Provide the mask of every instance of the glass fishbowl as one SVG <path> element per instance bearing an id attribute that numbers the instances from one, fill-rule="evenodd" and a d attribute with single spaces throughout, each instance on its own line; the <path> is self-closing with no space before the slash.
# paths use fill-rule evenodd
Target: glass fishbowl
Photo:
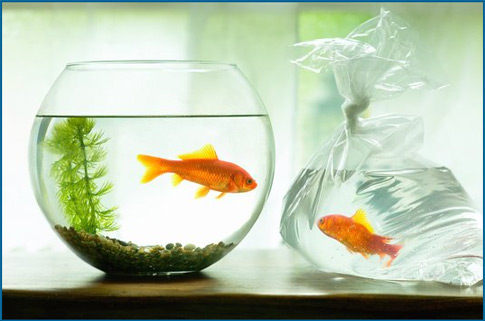
<path id="1" fill-rule="evenodd" d="M 247 234 L 260 214 L 270 191 L 274 169 L 274 143 L 271 125 L 267 112 L 260 98 L 236 65 L 224 63 L 188 61 L 101 61 L 69 63 L 48 92 L 36 116 L 31 135 L 30 168 L 35 195 L 42 210 L 55 232 L 79 257 L 99 269 L 111 274 L 130 275 L 162 275 L 199 271 L 218 261 L 235 247 Z"/>

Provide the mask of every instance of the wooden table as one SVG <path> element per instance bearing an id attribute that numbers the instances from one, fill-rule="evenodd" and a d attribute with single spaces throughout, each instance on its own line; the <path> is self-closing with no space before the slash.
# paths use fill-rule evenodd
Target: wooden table
<path id="1" fill-rule="evenodd" d="M 483 318 L 483 283 L 470 287 L 459 287 L 430 282 L 388 282 L 324 273 L 313 268 L 295 253 L 286 249 L 250 251 L 236 249 L 224 259 L 200 273 L 180 277 L 131 279 L 110 277 L 86 264 L 71 253 L 52 254 L 48 253 L 6 255 L 3 259 L 3 318 L 215 318 L 442 318 Z"/>

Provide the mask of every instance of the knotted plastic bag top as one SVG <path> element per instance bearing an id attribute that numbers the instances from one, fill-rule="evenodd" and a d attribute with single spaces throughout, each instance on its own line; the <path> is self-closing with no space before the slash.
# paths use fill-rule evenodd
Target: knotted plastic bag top
<path id="1" fill-rule="evenodd" d="M 329 69 L 333 71 L 339 93 L 346 99 L 342 106 L 348 124 L 351 130 L 356 128 L 358 115 L 367 109 L 370 102 L 395 97 L 409 90 L 418 88 L 435 89 L 443 86 L 439 79 L 443 78 L 435 67 L 429 54 L 419 43 L 418 35 L 405 21 L 392 15 L 389 11 L 382 9 L 380 15 L 365 22 L 356 28 L 346 38 L 319 39 L 295 44 L 299 52 L 305 52 L 302 56 L 292 61 L 298 65 L 315 72 L 319 72 Z"/>

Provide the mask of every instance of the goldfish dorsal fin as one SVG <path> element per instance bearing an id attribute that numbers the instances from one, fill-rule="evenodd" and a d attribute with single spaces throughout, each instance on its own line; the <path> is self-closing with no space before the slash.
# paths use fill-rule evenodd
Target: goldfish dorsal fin
<path id="1" fill-rule="evenodd" d="M 183 160 L 192 159 L 218 159 L 218 157 L 214 148 L 211 144 L 207 144 L 198 150 L 194 151 L 195 152 L 179 155 L 178 157 Z"/>
<path id="2" fill-rule="evenodd" d="M 368 220 L 366 216 L 366 212 L 362 209 L 358 209 L 354 215 L 353 214 L 352 219 L 353 221 L 362 225 L 371 233 L 374 233 L 374 230 L 372 226 Z"/>

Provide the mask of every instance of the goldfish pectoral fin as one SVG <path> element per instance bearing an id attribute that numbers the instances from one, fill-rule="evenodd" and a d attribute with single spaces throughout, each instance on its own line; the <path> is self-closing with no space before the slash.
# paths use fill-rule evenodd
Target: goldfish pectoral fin
<path id="1" fill-rule="evenodd" d="M 199 188 L 196 193 L 195 196 L 196 199 L 203 197 L 204 197 L 209 193 L 210 189 L 209 187 L 204 186 L 200 188 Z"/>
<path id="2" fill-rule="evenodd" d="M 366 212 L 362 209 L 358 209 L 354 215 L 353 214 L 352 219 L 353 221 L 362 225 L 371 233 L 374 233 L 374 230 L 372 226 L 368 220 L 366 216 Z"/>
<path id="3" fill-rule="evenodd" d="M 183 154 L 179 155 L 178 157 L 183 160 L 192 159 L 218 159 L 218 157 L 214 148 L 211 144 L 206 144 L 208 145 L 205 145 L 201 148 L 191 153 Z"/>
<path id="4" fill-rule="evenodd" d="M 217 196 L 216 199 L 219 199 L 223 197 L 226 193 L 223 192 Z"/>
<path id="5" fill-rule="evenodd" d="M 385 254 L 384 253 L 380 253 L 378 254 L 381 260 L 385 257 Z"/>
<path id="6" fill-rule="evenodd" d="M 367 259 L 369 258 L 369 255 L 365 253 L 361 252 L 362 256 Z"/>
<path id="7" fill-rule="evenodd" d="M 174 174 L 172 177 L 172 186 L 176 187 L 177 186 L 183 181 L 183 178 L 179 175 L 178 174 Z"/>
<path id="8" fill-rule="evenodd" d="M 348 252 L 352 254 L 353 253 L 354 253 L 349 247 L 345 247 Z"/>
<path id="9" fill-rule="evenodd" d="M 231 180 L 228 185 L 227 188 L 228 191 L 231 192 L 237 192 L 238 190 L 238 188 L 235 183 L 234 180 Z"/>

